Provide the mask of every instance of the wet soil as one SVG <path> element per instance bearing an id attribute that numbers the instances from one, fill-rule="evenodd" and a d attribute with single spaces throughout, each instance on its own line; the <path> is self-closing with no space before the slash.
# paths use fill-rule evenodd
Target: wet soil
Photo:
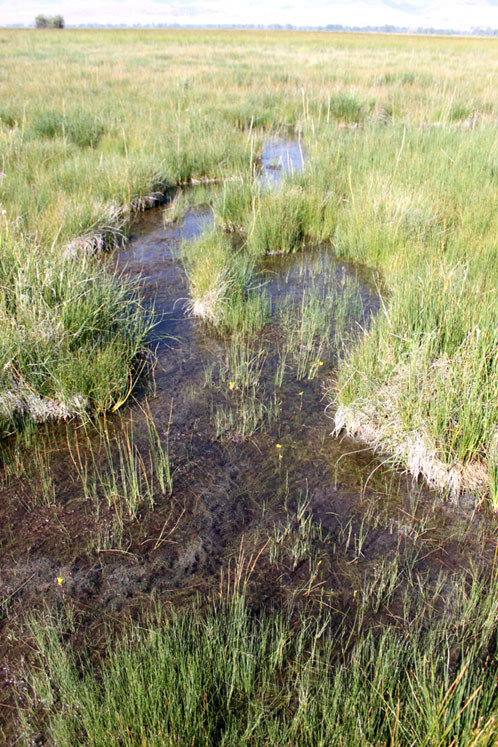
<path id="1" fill-rule="evenodd" d="M 493 560 L 497 538 L 495 521 L 475 509 L 471 500 L 452 505 L 392 468 L 360 443 L 334 437 L 325 395 L 333 386 L 338 350 L 334 341 L 314 378 L 298 380 L 291 361 L 278 387 L 274 378 L 283 351 L 279 312 L 285 302 L 298 305 L 304 291 L 312 285 L 318 294 L 340 293 L 354 283 L 358 297 L 342 338 L 350 345 L 380 307 L 376 282 L 368 270 L 335 259 L 331 248 L 325 246 L 298 256 L 267 258 L 259 268 L 258 282 L 267 289 L 272 305 L 272 319 L 253 347 L 264 352 L 257 393 L 260 403 L 273 403 L 273 416 L 262 420 L 248 438 L 233 428 L 220 433 L 215 419 L 218 411 L 238 413 L 243 397 L 229 388 L 225 359 L 230 342 L 186 314 L 187 282 L 181 259 L 181 243 L 195 239 L 214 222 L 209 206 L 189 209 L 181 221 L 164 226 L 164 208 L 149 210 L 137 220 L 131 241 L 114 260 L 125 276 L 144 278 L 144 306 L 154 309 L 159 318 L 150 342 L 155 353 L 153 371 L 143 391 L 136 391 L 125 410 L 94 426 L 76 422 L 42 427 L 30 443 L 4 454 L 0 507 L 0 563 L 3 684 L 16 686 L 16 668 L 29 651 L 22 630 L 27 613 L 42 606 L 76 608 L 96 631 L 105 620 L 124 619 L 154 602 L 181 607 L 199 595 L 207 597 L 232 583 L 237 572 L 247 579 L 256 602 L 318 597 L 337 610 L 347 610 L 363 580 L 390 557 L 412 554 L 414 571 L 427 585 L 440 574 L 468 568 Z M 134 517 L 123 508 L 118 443 L 130 444 L 131 453 L 143 457 L 137 471 L 152 484 L 151 421 L 170 459 L 174 489 L 161 491 L 154 481 L 153 499 L 138 504 Z M 285 172 L 303 162 L 299 146 L 275 141 L 263 153 L 263 176 L 275 188 Z M 114 493 L 97 480 L 84 486 L 84 475 L 104 474 L 110 459 L 119 479 Z M 1 706 L 8 721 L 13 703 L 5 687 Z"/>

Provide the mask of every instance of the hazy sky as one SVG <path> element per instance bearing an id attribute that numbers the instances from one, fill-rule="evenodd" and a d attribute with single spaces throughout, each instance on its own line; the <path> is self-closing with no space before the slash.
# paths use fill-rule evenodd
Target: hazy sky
<path id="1" fill-rule="evenodd" d="M 16 23 L 32 24 L 37 14 L 62 14 L 67 24 L 93 23 L 140 23 L 144 24 L 163 23 L 196 24 L 284 24 L 322 26 L 329 24 L 356 25 L 360 26 L 389 24 L 411 27 L 426 26 L 464 30 L 477 26 L 488 26 L 498 29 L 498 0 L 352 0 L 348 2 L 336 0 L 237 0 L 149 0 L 43 0 L 0 0 L 0 25 Z"/>

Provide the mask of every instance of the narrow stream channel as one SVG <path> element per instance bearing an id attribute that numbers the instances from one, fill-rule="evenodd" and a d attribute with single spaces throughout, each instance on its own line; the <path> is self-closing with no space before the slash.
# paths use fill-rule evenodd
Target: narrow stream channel
<path id="1" fill-rule="evenodd" d="M 185 312 L 188 287 L 181 256 L 182 242 L 194 240 L 214 224 L 209 205 L 189 209 L 180 221 L 165 225 L 163 206 L 139 216 L 130 242 L 117 256 L 118 269 L 127 277 L 144 276 L 144 304 L 154 307 L 159 320 L 150 343 L 155 352 L 154 375 L 147 391 L 135 395 L 125 412 L 110 416 L 96 427 L 70 423 L 41 428 L 35 444 L 13 455 L 10 467 L 6 461 L 0 506 L 0 571 L 7 612 L 3 626 L 15 625 L 15 616 L 43 603 L 62 604 L 71 599 L 97 620 L 98 615 L 131 612 L 156 598 L 176 606 L 219 588 L 221 576 L 242 557 L 256 559 L 251 576 L 253 597 L 261 601 L 314 593 L 327 594 L 337 608 L 347 608 L 364 576 L 391 557 L 412 547 L 413 565 L 426 580 L 493 554 L 495 529 L 467 506 L 451 505 L 391 467 L 359 443 L 333 437 L 324 394 L 333 384 L 338 355 L 366 328 L 379 307 L 378 291 L 368 270 L 337 260 L 329 246 L 294 255 L 269 257 L 259 267 L 258 281 L 271 303 L 271 321 L 244 355 L 253 383 L 246 389 L 232 378 L 231 362 L 238 353 L 231 342 L 216 335 Z M 329 330 L 322 360 L 315 361 L 312 377 L 299 374 L 299 362 L 285 344 L 290 330 L 299 325 L 299 311 L 308 292 L 339 310 Z M 262 153 L 262 181 L 275 189 L 289 170 L 302 168 L 302 151 L 297 143 L 274 139 Z M 160 467 L 154 447 L 168 450 L 173 487 L 158 489 Z M 136 476 L 136 492 L 144 498 L 131 509 L 123 509 L 124 474 Z M 241 413 L 250 397 L 247 429 L 241 433 Z M 111 465 L 117 476 L 114 483 L 106 475 Z M 13 655 L 6 642 L 2 653 Z"/>

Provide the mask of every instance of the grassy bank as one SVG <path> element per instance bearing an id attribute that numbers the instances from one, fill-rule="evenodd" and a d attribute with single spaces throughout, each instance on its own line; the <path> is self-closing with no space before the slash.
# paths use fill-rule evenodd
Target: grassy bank
<path id="1" fill-rule="evenodd" d="M 203 82 L 193 90 L 179 67 L 172 68 L 161 40 L 125 34 L 94 36 L 82 33 L 69 34 L 62 42 L 42 34 L 4 32 L 1 48 L 2 66 L 0 118 L 0 148 L 2 155 L 0 206 L 2 210 L 1 265 L 3 333 L 0 354 L 0 433 L 8 434 L 27 417 L 37 421 L 111 409 L 125 399 L 141 366 L 136 362 L 151 323 L 141 312 L 139 291 L 98 267 L 87 256 L 121 243 L 127 232 L 133 211 L 153 204 L 168 188 L 180 182 L 218 178 L 249 167 L 253 142 L 225 114 L 212 115 L 217 103 L 211 101 L 201 113 L 197 105 Z M 52 71 L 48 79 L 41 69 L 47 64 Z M 190 69 L 191 59 L 187 52 L 185 67 Z"/>
<path id="2" fill-rule="evenodd" d="M 339 378 L 337 425 L 390 453 L 416 475 L 421 474 L 433 485 L 457 495 L 466 491 L 489 496 L 496 502 L 496 438 L 498 423 L 497 355 L 498 351 L 496 292 L 498 278 L 494 259 L 496 251 L 496 216 L 491 207 L 498 194 L 492 164 L 497 142 L 495 125 L 468 131 L 434 128 L 378 131 L 352 147 L 356 168 L 350 174 L 345 204 L 338 213 L 332 239 L 338 252 L 380 268 L 390 288 L 382 311 L 356 350 L 346 356 Z"/>
<path id="3" fill-rule="evenodd" d="M 145 360 L 143 356 L 145 339 L 153 321 L 141 308 L 139 287 L 123 283 L 112 273 L 92 266 L 90 260 L 84 258 L 77 262 L 54 250 L 43 250 L 26 242 L 22 236 L 11 233 L 4 220 L 0 228 L 0 318 L 3 326 L 0 344 L 0 435 L 11 433 L 27 418 L 35 422 L 83 415 L 91 411 L 101 413 L 125 401 Z"/>

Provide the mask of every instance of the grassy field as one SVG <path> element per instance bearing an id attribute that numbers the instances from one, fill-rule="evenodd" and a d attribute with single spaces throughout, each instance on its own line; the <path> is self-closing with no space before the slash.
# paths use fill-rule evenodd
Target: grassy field
<path id="1" fill-rule="evenodd" d="M 294 403 L 306 401 L 308 385 L 334 419 L 333 429 L 358 439 L 357 449 L 373 447 L 388 461 L 451 496 L 498 509 L 498 211 L 498 41 L 490 39 L 273 32 L 0 30 L 0 437 L 21 431 L 28 422 L 91 416 L 122 409 L 154 363 L 149 349 L 157 320 L 147 312 L 143 284 L 120 277 L 104 252 L 124 244 L 136 213 L 176 194 L 164 218 L 173 225 L 195 201 L 211 205 L 213 228 L 180 249 L 188 314 L 199 317 L 222 351 L 202 373 L 201 400 L 212 396 L 215 445 L 260 441 L 262 458 L 268 449 L 266 426 L 282 419 L 282 380 L 292 378 Z M 185 744 L 490 745 L 496 743 L 496 579 L 493 561 L 486 568 L 446 569 L 435 579 L 424 564 L 429 555 L 447 552 L 424 536 L 436 521 L 433 507 L 420 519 L 414 509 L 401 527 L 396 555 L 360 571 L 363 522 L 342 542 L 359 544 L 336 591 L 322 586 L 319 556 L 310 559 L 307 583 L 285 604 L 264 604 L 240 569 L 237 587 L 179 610 L 162 609 L 113 629 L 116 618 L 92 641 L 91 626 L 75 612 L 61 576 L 58 602 L 20 623 L 19 645 L 29 639 L 29 667 L 17 676 L 17 735 L 22 744 Z M 94 508 L 87 555 L 106 552 L 132 556 L 152 539 L 139 533 L 161 502 L 171 500 L 171 513 L 156 533 L 154 551 L 176 530 L 175 480 L 190 481 L 190 453 L 179 450 L 193 423 L 178 424 L 169 403 L 159 431 L 144 404 L 144 433 L 104 420 L 81 448 L 86 426 L 67 437 L 66 467 L 81 500 Z M 377 279 L 380 312 L 352 332 L 348 318 L 362 319 L 360 285 L 355 281 L 335 292 L 336 269 L 327 267 L 296 302 L 274 307 L 261 277 L 274 255 L 311 253 L 318 245 Z M 20 505 L 47 512 L 58 505 L 50 435 L 38 446 L 38 431 L 25 428 L 3 470 L 2 486 Z M 297 518 L 254 539 L 254 554 L 274 568 L 282 552 L 294 572 L 323 535 L 300 513 Z M 304 155 L 304 167 L 272 190 L 259 179 L 263 145 L 274 136 L 295 139 Z M 278 496 L 287 502 L 285 467 L 293 444 L 270 443 Z M 172 193 L 175 187 L 206 182 L 217 187 Z M 30 451 L 39 462 L 39 478 L 24 466 Z M 28 481 L 30 497 L 15 491 L 19 474 Z M 7 620 L 14 592 L 1 602 Z M 315 384 L 319 371 L 332 372 L 326 382 Z M 377 465 L 357 490 L 364 494 Z M 336 583 L 334 564 L 323 584 Z M 109 514 L 117 525 L 107 536 Z M 385 534 L 394 532 L 385 516 Z"/>

